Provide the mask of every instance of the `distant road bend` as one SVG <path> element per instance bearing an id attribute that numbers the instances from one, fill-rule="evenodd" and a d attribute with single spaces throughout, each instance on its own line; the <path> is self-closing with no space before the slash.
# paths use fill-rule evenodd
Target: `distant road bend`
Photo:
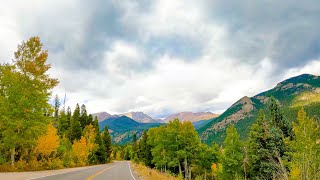
<path id="1" fill-rule="evenodd" d="M 62 170 L 44 171 L 32 172 L 10 173 L 0 173 L 0 179 L 25 180 L 25 179 L 30 180 L 70 180 L 128 180 L 140 180 L 139 178 L 131 168 L 129 161 L 115 161 L 115 162 L 107 164 L 95 166 L 91 166 L 78 168 L 74 168 Z"/>

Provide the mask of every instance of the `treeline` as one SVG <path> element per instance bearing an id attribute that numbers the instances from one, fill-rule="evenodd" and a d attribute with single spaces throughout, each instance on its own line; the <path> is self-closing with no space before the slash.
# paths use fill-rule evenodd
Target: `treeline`
<path id="1" fill-rule="evenodd" d="M 201 143 L 196 131 L 190 122 L 180 122 L 177 119 L 164 126 L 153 128 L 143 134 L 139 140 L 133 139 L 132 143 L 122 147 L 114 148 L 118 158 L 129 159 L 164 172 L 174 174 L 182 179 L 267 179 L 320 179 L 320 141 L 319 122 L 312 118 L 309 118 L 303 108 L 299 111 L 297 119 L 292 122 L 287 119 L 283 114 L 281 107 L 277 104 L 275 99 L 271 98 L 267 109 L 259 113 L 256 123 L 252 125 L 248 138 L 244 141 L 239 140 L 239 135 L 234 125 L 230 125 L 227 129 L 227 135 L 221 147 L 214 142 L 211 146 Z"/>
<path id="2" fill-rule="evenodd" d="M 81 165 L 104 163 L 110 161 L 111 151 L 112 153 L 111 140 L 107 127 L 101 135 L 98 120 L 87 114 L 85 105 L 80 106 L 77 104 L 73 114 L 68 106 L 66 112 L 64 108 L 60 108 L 59 98 L 55 97 L 55 104 L 53 108 L 48 102 L 51 96 L 52 89 L 58 84 L 58 80 L 50 77 L 47 72 L 50 68 L 50 64 L 47 64 L 48 51 L 42 50 L 43 45 L 38 37 L 32 37 L 27 41 L 18 46 L 18 50 L 14 54 L 14 58 L 12 63 L 0 64 L 0 171 L 32 170 L 48 168 L 51 169 L 66 167 L 83 166 Z"/>

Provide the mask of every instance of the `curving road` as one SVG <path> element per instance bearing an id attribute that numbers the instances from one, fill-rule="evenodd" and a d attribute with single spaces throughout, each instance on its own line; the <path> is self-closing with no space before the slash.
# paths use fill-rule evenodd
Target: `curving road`
<path id="1" fill-rule="evenodd" d="M 40 180 L 57 180 L 61 179 L 66 180 L 119 180 L 140 180 L 138 176 L 132 170 L 128 161 L 117 161 L 112 163 L 102 165 L 86 167 L 70 169 L 67 171 L 57 170 L 52 173 L 52 171 L 47 171 L 47 173 L 42 172 L 42 174 L 37 174 L 38 172 L 27 172 L 31 175 L 27 176 L 25 174 L 27 173 L 0 173 L 0 179 L 4 178 L 7 179 L 19 179 L 35 180 L 33 179 Z"/>

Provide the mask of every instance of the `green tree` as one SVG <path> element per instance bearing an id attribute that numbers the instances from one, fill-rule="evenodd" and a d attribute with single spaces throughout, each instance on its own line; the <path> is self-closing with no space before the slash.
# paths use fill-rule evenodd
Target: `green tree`
<path id="1" fill-rule="evenodd" d="M 79 121 L 80 119 L 80 124 L 83 130 L 87 125 L 89 125 L 88 121 L 88 117 L 86 107 L 83 103 L 81 106 L 80 117 Z"/>
<path id="2" fill-rule="evenodd" d="M 211 171 L 212 165 L 214 163 L 218 164 L 220 154 L 219 150 L 219 146 L 217 144 L 213 144 L 212 148 L 205 144 L 200 144 L 198 154 L 197 152 L 197 157 L 196 166 L 197 170 L 200 175 L 203 174 L 203 178 L 201 178 L 207 180 L 208 173 L 212 172 Z"/>
<path id="3" fill-rule="evenodd" d="M 150 166 L 151 166 L 151 162 L 152 158 L 151 149 L 150 145 L 147 143 L 148 139 L 147 131 L 145 130 L 144 130 L 141 137 L 139 141 L 139 151 L 138 156 L 139 160 L 145 164 L 145 165 Z"/>
<path id="4" fill-rule="evenodd" d="M 69 121 L 68 116 L 63 109 L 60 112 L 60 118 L 58 120 L 58 132 L 61 137 L 65 134 L 66 134 L 67 131 L 70 126 L 70 119 Z"/>
<path id="5" fill-rule="evenodd" d="M 72 116 L 71 119 L 70 123 L 69 136 L 70 141 L 73 142 L 75 140 L 79 140 L 81 138 L 82 130 L 80 122 L 80 109 L 79 104 L 77 104 Z"/>
<path id="6" fill-rule="evenodd" d="M 67 114 L 67 119 L 70 123 L 71 122 L 72 112 L 71 113 L 71 109 L 68 105 L 66 116 Z"/>
<path id="7" fill-rule="evenodd" d="M 100 128 L 98 123 L 98 119 L 96 116 L 94 122 L 93 120 L 93 125 L 96 131 L 96 144 L 98 144 L 98 148 L 96 152 L 95 153 L 95 157 L 97 162 L 100 163 L 107 163 L 105 162 L 109 159 L 107 159 L 107 155 L 106 151 L 107 152 L 105 144 L 103 140 L 102 139 L 101 133 L 100 132 Z M 90 115 L 89 116 L 90 118 Z M 91 116 L 92 118 L 92 115 Z"/>
<path id="8" fill-rule="evenodd" d="M 223 162 L 223 174 L 226 179 L 241 179 L 243 176 L 243 170 L 242 165 L 244 157 L 243 148 L 242 142 L 239 139 L 239 135 L 234 125 L 233 124 L 228 127 L 225 140 L 224 143 L 224 150 L 222 164 Z"/>
<path id="9" fill-rule="evenodd" d="M 273 179 L 284 178 L 286 175 L 280 156 L 280 152 L 284 151 L 278 147 L 284 147 L 284 143 L 282 137 L 283 137 L 282 133 L 279 129 L 272 126 L 270 121 L 266 120 L 264 113 L 260 112 L 257 119 L 257 123 L 253 124 L 250 131 L 248 139 L 248 155 L 250 166 L 249 177 L 253 179 Z"/>
<path id="10" fill-rule="evenodd" d="M 110 161 L 110 157 L 112 152 L 112 146 L 111 137 L 109 133 L 108 127 L 106 126 L 105 125 L 104 131 L 102 137 L 103 143 L 105 147 L 106 157 L 107 157 L 107 161 Z"/>
<path id="11" fill-rule="evenodd" d="M 283 133 L 284 138 L 288 138 L 292 140 L 292 139 L 294 135 L 292 128 L 292 124 L 291 123 L 288 119 L 284 117 L 283 112 L 281 108 L 278 103 L 277 103 L 275 98 L 271 97 L 269 101 L 269 109 L 271 121 L 273 125 L 279 128 L 280 128 Z"/>
<path id="12" fill-rule="evenodd" d="M 303 108 L 298 113 L 298 119 L 296 123 L 293 123 L 293 127 L 295 135 L 295 139 L 289 143 L 290 147 L 293 151 L 291 154 L 292 156 L 292 161 L 290 162 L 291 166 L 291 172 L 290 174 L 292 179 L 299 179 L 303 180 L 314 179 L 320 179 L 320 171 L 319 173 L 320 165 L 320 140 L 319 123 L 314 119 L 309 118 Z"/>
<path id="13" fill-rule="evenodd" d="M 57 128 L 57 126 L 59 119 L 59 113 L 60 103 L 58 95 L 56 95 L 54 99 L 54 124 Z"/>
<path id="14" fill-rule="evenodd" d="M 28 41 L 24 42 L 20 45 L 18 45 L 18 49 L 15 53 L 13 63 L 12 65 L 8 64 L 1 65 L 0 71 L 0 107 L 1 114 L 0 121 L 2 138 L 0 143 L 5 152 L 10 152 L 11 156 L 11 164 L 14 165 L 15 157 L 20 153 L 20 159 L 23 159 L 21 152 L 24 152 L 29 149 L 30 150 L 36 145 L 38 136 L 44 133 L 48 124 L 51 119 L 47 115 L 51 107 L 48 103 L 52 88 L 58 84 L 58 80 L 50 78 L 47 72 L 50 68 L 50 64 L 47 64 L 48 51 L 42 49 L 43 45 L 41 42 L 39 37 L 31 37 Z"/>

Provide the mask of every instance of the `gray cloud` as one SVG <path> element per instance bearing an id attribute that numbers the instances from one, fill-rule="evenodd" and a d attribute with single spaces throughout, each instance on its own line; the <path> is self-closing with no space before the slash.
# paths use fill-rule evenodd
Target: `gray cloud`
<path id="1" fill-rule="evenodd" d="M 17 44 L 33 35 L 39 35 L 49 51 L 49 60 L 53 66 L 51 74 L 59 78 L 61 82 L 54 92 L 62 96 L 68 93 L 68 104 L 72 105 L 78 102 L 86 102 L 90 112 L 106 110 L 114 113 L 135 110 L 145 111 L 153 116 L 160 117 L 180 111 L 221 111 L 243 96 L 252 95 L 271 87 L 284 78 L 303 72 L 318 73 L 320 50 L 320 22 L 320 9 L 316 0 L 304 1 L 293 0 L 275 1 L 223 1 L 219 0 L 181 1 L 161 0 L 149 1 L 145 0 L 137 1 L 126 0 L 120 1 L 105 1 L 101 0 L 87 1 L 34 1 L 29 2 L 11 1 L 0 6 L 0 62 L 9 61 Z"/>

